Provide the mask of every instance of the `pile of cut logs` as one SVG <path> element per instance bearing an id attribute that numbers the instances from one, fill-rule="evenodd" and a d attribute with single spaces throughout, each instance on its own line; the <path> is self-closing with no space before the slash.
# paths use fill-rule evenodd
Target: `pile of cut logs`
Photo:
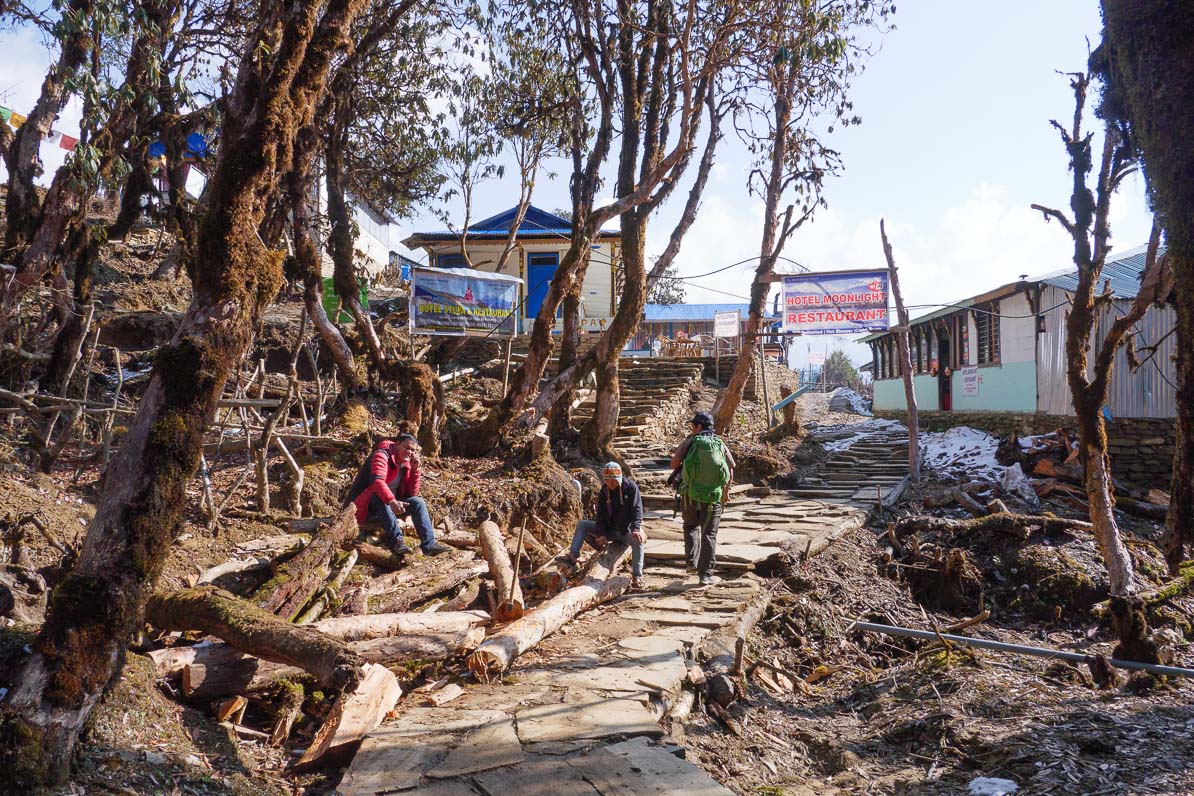
<path id="1" fill-rule="evenodd" d="M 1000 462 L 1009 465 L 1019 462 L 1024 473 L 1032 479 L 1033 490 L 1041 497 L 1053 495 L 1085 508 L 1086 494 L 1083 485 L 1083 466 L 1079 458 L 1079 446 L 1077 438 L 1062 428 L 1051 433 L 1017 438 L 1014 434 L 1000 445 L 998 456 Z M 1117 507 L 1148 520 L 1164 521 L 1168 508 L 1169 494 L 1161 490 L 1130 490 L 1124 484 L 1114 481 Z"/>
<path id="2" fill-rule="evenodd" d="M 614 574 L 626 561 L 627 548 L 612 543 L 573 575 L 525 526 L 506 536 L 495 522 L 485 522 L 474 532 L 449 530 L 440 537 L 458 550 L 436 557 L 395 557 L 387 550 L 362 541 L 351 505 L 334 519 L 292 522 L 291 534 L 250 544 L 251 554 L 203 572 L 190 587 L 149 599 L 146 617 L 159 639 L 150 652 L 157 674 L 190 701 L 207 705 L 229 732 L 243 739 L 300 747 L 296 768 L 345 763 L 366 734 L 382 722 L 406 691 L 439 705 L 463 693 L 462 682 L 499 678 L 517 658 L 585 610 L 624 593 L 630 579 Z M 244 718 L 251 704 L 254 716 L 272 716 L 255 729 Z M 321 720 L 296 731 L 295 724 L 304 713 Z M 532 594 L 538 603 L 531 607 L 525 595 Z M 330 704 L 316 694 L 331 694 Z"/>

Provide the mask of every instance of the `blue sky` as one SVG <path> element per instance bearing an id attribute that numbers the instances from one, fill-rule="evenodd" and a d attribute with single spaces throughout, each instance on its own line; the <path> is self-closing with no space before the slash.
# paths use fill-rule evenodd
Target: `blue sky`
<path id="1" fill-rule="evenodd" d="M 910 0 L 899 5 L 895 29 L 881 39 L 863 74 L 856 78 L 852 97 L 863 124 L 837 132 L 830 140 L 843 154 L 844 172 L 826 187 L 828 206 L 792 239 L 784 253 L 817 271 L 882 265 L 877 220 L 885 216 L 908 304 L 929 305 L 962 298 L 1028 274 L 1035 275 L 1067 267 L 1071 252 L 1065 232 L 1029 209 L 1032 202 L 1068 208 L 1069 181 L 1064 150 L 1048 120 L 1072 115 L 1072 98 L 1066 78 L 1055 71 L 1082 69 L 1086 61 L 1087 39 L 1097 43 L 1101 25 L 1096 0 L 1009 1 L 1002 3 Z M 700 216 L 677 259 L 681 274 L 699 274 L 757 254 L 763 205 L 748 194 L 743 180 L 750 161 L 738 141 L 728 136 L 707 189 Z M 0 34 L 0 103 L 24 112 L 32 105 L 49 58 L 36 34 Z M 1150 222 L 1141 179 L 1129 179 L 1112 211 L 1113 242 L 1122 250 L 1146 242 Z M 751 265 L 689 283 L 689 301 L 734 301 L 724 293 L 748 295 Z M 483 184 L 475 198 L 477 218 L 503 210 L 516 202 L 517 184 L 510 181 Z M 649 230 L 648 252 L 660 252 L 686 194 L 686 187 L 659 211 Z M 559 176 L 538 186 L 534 203 L 548 210 L 568 206 L 566 163 L 553 167 Z M 409 230 L 443 228 L 429 209 L 394 230 L 393 241 Z M 843 345 L 858 362 L 869 358 L 868 350 L 835 338 L 808 338 L 814 350 Z M 63 132 L 77 131 L 78 107 L 74 105 L 63 115 Z M 42 150 L 49 173 L 60 161 L 60 151 Z"/>

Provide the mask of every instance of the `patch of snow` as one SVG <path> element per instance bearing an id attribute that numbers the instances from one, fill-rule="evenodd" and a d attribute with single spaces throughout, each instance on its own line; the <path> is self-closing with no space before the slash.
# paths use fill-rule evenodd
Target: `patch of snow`
<path id="1" fill-rule="evenodd" d="M 1017 462 L 1006 469 L 1001 482 L 1001 486 L 1005 494 L 1013 495 L 1022 500 L 1029 509 L 1035 512 L 1041 509 L 1040 500 L 1032 486 L 1031 482 L 1023 472 L 1020 463 Z"/>
<path id="2" fill-rule="evenodd" d="M 977 777 L 969 782 L 968 789 L 970 796 L 1008 796 L 1017 792 L 1019 786 L 1014 781 L 1005 779 L 988 777 Z"/>
<path id="3" fill-rule="evenodd" d="M 906 427 L 898 421 L 875 418 L 856 424 L 819 427 L 814 435 L 815 440 L 823 443 L 824 449 L 831 452 L 843 451 L 864 440 L 906 431 Z"/>
<path id="4" fill-rule="evenodd" d="M 854 391 L 847 388 L 837 388 L 829 399 L 829 407 L 831 411 L 848 412 L 869 417 L 873 415 L 866 398 Z"/>
<path id="5" fill-rule="evenodd" d="M 942 432 L 924 432 L 919 436 L 924 467 L 941 475 L 951 475 L 961 479 L 998 481 L 1003 477 L 1005 469 L 996 459 L 996 451 L 1000 440 L 982 431 L 960 425 Z"/>

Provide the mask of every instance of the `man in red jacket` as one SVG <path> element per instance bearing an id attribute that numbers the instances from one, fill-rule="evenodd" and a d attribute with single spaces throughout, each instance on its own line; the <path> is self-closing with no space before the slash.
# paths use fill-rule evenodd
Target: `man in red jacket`
<path id="1" fill-rule="evenodd" d="M 411 434 L 400 434 L 396 440 L 382 440 L 359 471 L 350 489 L 348 500 L 356 505 L 356 517 L 359 524 L 369 520 L 382 526 L 394 554 L 402 555 L 408 552 L 397 518 L 409 516 L 419 536 L 421 549 L 424 554 L 432 556 L 447 552 L 452 549 L 435 540 L 434 530 L 426 503 L 418 494 L 421 477 L 417 441 Z"/>

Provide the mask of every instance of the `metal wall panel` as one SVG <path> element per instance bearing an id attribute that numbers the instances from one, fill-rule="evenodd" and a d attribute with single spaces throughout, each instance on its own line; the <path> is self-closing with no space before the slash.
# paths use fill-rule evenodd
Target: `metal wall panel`
<path id="1" fill-rule="evenodd" d="M 1134 373 L 1129 366 L 1125 347 L 1121 347 L 1115 357 L 1107 407 L 1112 417 L 1139 418 L 1168 418 L 1176 416 L 1176 377 L 1173 359 L 1176 345 L 1176 335 L 1165 336 L 1175 327 L 1175 313 L 1171 307 L 1152 307 L 1133 330 L 1140 358 L 1147 356 L 1146 348 L 1161 341 L 1157 352 Z M 1046 285 L 1042 291 L 1041 306 L 1049 309 L 1045 314 L 1045 332 L 1038 336 L 1037 355 L 1038 391 L 1038 411 L 1050 414 L 1073 415 L 1072 401 L 1066 377 L 1065 348 L 1065 328 L 1069 293 L 1055 286 Z M 1118 300 L 1101 310 L 1092 348 L 1092 355 L 1103 342 L 1114 320 L 1127 312 L 1131 305 L 1131 300 Z"/>

